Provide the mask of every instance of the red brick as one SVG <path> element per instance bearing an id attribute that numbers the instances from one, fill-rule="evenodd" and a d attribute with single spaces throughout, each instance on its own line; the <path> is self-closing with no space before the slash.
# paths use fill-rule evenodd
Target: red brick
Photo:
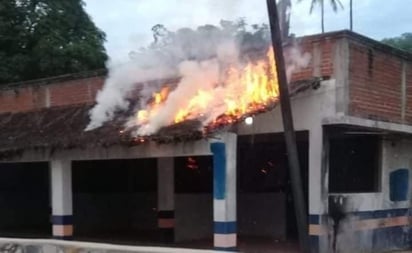
<path id="1" fill-rule="evenodd" d="M 17 87 L 14 89 L 9 89 L 0 91 L 0 113 L 9 112 L 18 112 L 35 110 L 47 107 L 48 106 L 65 106 L 75 104 L 94 103 L 96 93 L 102 86 L 104 82 L 104 76 L 97 76 L 99 77 L 94 77 L 54 83 L 50 84 L 40 85 L 35 83 L 29 86 Z"/>
<path id="2" fill-rule="evenodd" d="M 373 49 L 366 46 L 353 43 L 350 43 L 350 59 L 349 74 L 350 78 L 349 91 L 350 100 L 349 105 L 349 114 L 354 116 L 363 117 L 375 116 L 382 120 L 401 123 L 402 122 L 401 115 L 401 102 L 402 60 L 396 56 Z M 411 88 L 407 89 L 407 97 L 412 96 L 412 83 Z M 412 100 L 408 99 L 407 111 L 409 111 L 408 107 L 412 107 Z M 370 51 L 372 49 L 372 65 L 369 58 Z M 412 123 L 411 117 L 407 117 L 408 123 Z M 409 66 L 407 70 L 412 71 Z"/>

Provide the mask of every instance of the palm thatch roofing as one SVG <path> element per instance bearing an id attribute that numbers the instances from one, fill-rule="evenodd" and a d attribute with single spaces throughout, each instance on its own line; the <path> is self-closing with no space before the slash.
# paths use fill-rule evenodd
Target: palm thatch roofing
<path id="1" fill-rule="evenodd" d="M 26 150 L 31 150 L 46 149 L 51 151 L 55 150 L 72 149 L 82 149 L 98 147 L 109 147 L 115 145 L 119 145 L 132 146 L 141 144 L 141 138 L 132 137 L 129 132 L 123 132 L 124 125 L 127 119 L 126 115 L 119 115 L 113 120 L 101 127 L 91 131 L 84 131 L 89 121 L 89 111 L 93 105 L 87 105 L 83 104 L 63 107 L 46 108 L 36 111 L 13 113 L 6 113 L 0 114 L 0 160 L 5 160 L 21 153 Z M 172 143 L 190 141 L 206 138 L 217 131 L 221 131 L 232 126 L 220 126 L 219 128 L 209 129 L 205 132 L 200 130 L 200 122 L 195 121 L 188 121 L 161 129 L 157 134 L 144 137 L 144 141 L 152 141 L 158 143 Z M 291 97 L 305 90 L 317 87 L 320 80 L 315 79 L 296 82 L 291 84 Z M 264 111 L 270 110 L 277 104 L 273 104 Z"/>

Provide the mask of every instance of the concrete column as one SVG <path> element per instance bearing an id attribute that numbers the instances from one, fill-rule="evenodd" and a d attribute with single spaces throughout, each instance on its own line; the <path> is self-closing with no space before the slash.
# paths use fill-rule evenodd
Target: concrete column
<path id="1" fill-rule="evenodd" d="M 73 233 L 72 187 L 71 166 L 71 161 L 65 160 L 54 160 L 50 162 L 51 178 L 52 211 L 52 225 L 53 237 L 60 239 L 72 239 Z"/>
<path id="2" fill-rule="evenodd" d="M 158 227 L 160 231 L 161 237 L 161 241 L 167 243 L 175 242 L 174 241 L 175 217 L 174 212 L 174 157 L 168 157 L 164 158 L 157 158 L 158 180 Z"/>
<path id="3" fill-rule="evenodd" d="M 406 118 L 407 106 L 407 93 L 408 95 L 407 88 L 407 82 L 406 78 L 407 74 L 407 67 L 408 69 L 407 63 L 406 61 L 402 61 L 402 65 L 401 82 L 401 116 L 402 122 L 404 122 Z"/>
<path id="4" fill-rule="evenodd" d="M 219 140 L 213 140 L 210 146 L 213 154 L 213 188 L 214 200 L 213 204 L 214 214 L 214 246 L 216 250 L 231 251 L 236 250 L 237 246 L 237 229 L 236 206 L 236 164 L 237 138 L 236 134 L 230 133 L 226 133 L 220 136 Z"/>
<path id="5" fill-rule="evenodd" d="M 328 240 L 329 238 L 327 232 L 328 220 L 326 215 L 328 211 L 328 147 L 327 136 L 325 136 L 321 125 L 312 127 L 309 132 L 309 221 L 309 231 L 311 247 L 311 252 L 329 252 L 328 246 L 329 244 Z"/>
<path id="6" fill-rule="evenodd" d="M 336 115 L 347 115 L 349 111 L 349 76 L 350 70 L 349 72 L 350 55 L 349 44 L 348 39 L 342 38 L 336 42 L 333 57 L 333 75 L 336 81 L 336 89 L 335 93 L 336 103 Z"/>

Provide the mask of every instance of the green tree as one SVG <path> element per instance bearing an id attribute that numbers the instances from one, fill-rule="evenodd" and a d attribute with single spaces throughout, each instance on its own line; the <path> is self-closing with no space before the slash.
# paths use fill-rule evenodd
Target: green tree
<path id="1" fill-rule="evenodd" d="M 103 68 L 107 57 L 104 47 L 105 34 L 96 27 L 84 9 L 84 3 L 80 0 L 1 0 L 0 5 L 0 83 L 19 81 L 95 69 Z"/>
<path id="2" fill-rule="evenodd" d="M 190 28 L 182 28 L 176 31 L 169 31 L 164 25 L 160 24 L 155 25 L 152 29 L 153 35 L 153 41 L 148 48 L 142 48 L 139 53 L 132 52 L 132 57 L 142 57 L 136 55 L 150 53 L 155 51 L 159 54 L 165 55 L 174 62 L 179 62 L 183 60 L 190 60 L 195 59 L 199 60 L 211 58 L 215 55 L 217 46 L 228 39 L 236 41 L 240 47 L 240 51 L 246 54 L 251 54 L 255 51 L 261 51 L 269 46 L 270 42 L 270 32 L 268 24 L 259 24 L 247 25 L 246 20 L 242 18 L 236 21 L 221 20 L 219 26 L 216 26 L 208 24 L 198 27 L 194 30 Z M 209 43 L 204 43 L 206 41 Z"/>
<path id="3" fill-rule="evenodd" d="M 325 8 L 324 10 L 325 4 L 325 0 L 311 0 L 311 6 L 309 12 L 310 14 L 313 13 L 314 8 L 318 5 L 320 5 L 321 9 L 321 25 L 322 33 L 326 32 L 325 31 L 325 27 L 324 26 L 325 22 L 324 18 Z M 339 7 L 343 9 L 343 6 L 340 0 L 329 0 L 331 6 L 334 11 L 337 12 L 339 8 Z M 299 0 L 300 2 L 304 0 Z"/>
<path id="4" fill-rule="evenodd" d="M 389 45 L 408 52 L 412 53 L 412 33 L 405 33 L 397 37 L 391 38 L 387 38 L 382 40 L 382 42 Z"/>

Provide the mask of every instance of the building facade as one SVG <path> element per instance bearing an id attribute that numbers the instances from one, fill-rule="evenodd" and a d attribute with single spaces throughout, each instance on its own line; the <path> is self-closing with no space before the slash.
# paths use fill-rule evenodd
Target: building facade
<path id="1" fill-rule="evenodd" d="M 256 116 L 252 125 L 240 124 L 214 138 L 159 145 L 151 142 L 133 146 L 124 145 L 109 134 L 114 128 L 108 128 L 87 135 L 83 132 L 88 116 L 87 111 L 104 82 L 104 73 L 96 72 L 88 75 L 68 76 L 4 86 L 0 93 L 0 124 L 2 128 L 0 155 L 4 176 L 1 192 L 3 198 L 0 231 L 3 236 L 52 236 L 63 239 L 98 240 L 120 242 L 166 243 L 190 247 L 214 247 L 221 250 L 233 250 L 247 243 L 264 243 L 270 247 L 297 241 L 297 235 L 288 174 L 287 155 L 282 135 L 283 127 L 279 108 Z M 372 252 L 411 248 L 412 244 L 410 210 L 411 206 L 412 126 L 412 55 L 398 50 L 349 31 L 343 31 L 299 38 L 300 50 L 311 53 L 312 58 L 308 67 L 293 74 L 293 81 L 312 82 L 316 79 L 315 85 L 296 94 L 292 99 L 292 106 L 305 192 L 307 199 L 310 241 L 313 252 Z M 9 182 L 22 182 L 18 186 Z"/>

